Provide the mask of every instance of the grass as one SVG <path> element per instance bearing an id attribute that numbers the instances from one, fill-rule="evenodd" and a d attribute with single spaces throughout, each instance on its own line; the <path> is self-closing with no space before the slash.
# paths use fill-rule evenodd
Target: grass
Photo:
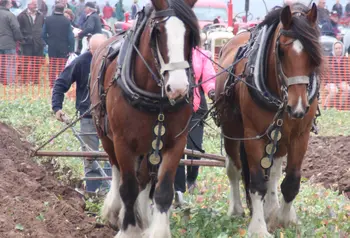
<path id="1" fill-rule="evenodd" d="M 194 195 L 185 194 L 186 206 L 181 209 L 175 209 L 171 215 L 171 229 L 173 237 L 189 238 L 196 237 L 245 237 L 249 221 L 249 216 L 242 218 L 231 218 L 226 215 L 228 207 L 228 193 L 229 185 L 223 168 L 208 168 L 202 167 L 198 179 L 198 188 Z M 303 178 L 300 192 L 294 203 L 300 222 L 297 226 L 287 229 L 278 228 L 274 233 L 275 237 L 348 237 L 350 233 L 350 201 L 335 191 L 328 190 L 318 185 L 311 184 Z M 27 134 L 30 142 L 39 145 L 63 128 L 63 124 L 56 121 L 50 107 L 50 101 L 44 97 L 33 100 L 26 98 L 16 99 L 9 101 L 0 101 L 0 115 L 1 121 L 8 123 Z M 350 112 L 339 112 L 335 110 L 322 111 L 322 115 L 319 120 L 320 136 L 350 135 Z M 80 145 L 69 130 L 43 149 L 48 150 L 62 150 L 75 151 L 80 150 Z M 71 170 L 72 177 L 68 178 L 62 172 L 61 179 L 66 180 L 73 178 L 78 178 L 82 176 L 82 164 L 80 159 L 71 158 L 52 159 L 62 171 Z M 204 148 L 206 152 L 220 154 L 220 141 L 218 137 L 218 129 L 214 127 L 214 130 L 206 127 L 204 139 Z M 87 203 L 87 207 L 92 212 L 97 213 L 102 204 L 91 198 Z M 75 115 L 74 102 L 67 100 L 64 105 L 65 112 L 71 117 Z M 37 158 L 39 162 L 43 159 Z M 241 197 L 244 197 L 242 192 Z"/>

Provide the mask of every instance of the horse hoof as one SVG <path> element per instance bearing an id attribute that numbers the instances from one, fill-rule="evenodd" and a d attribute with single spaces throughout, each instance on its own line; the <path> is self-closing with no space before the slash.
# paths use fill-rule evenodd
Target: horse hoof
<path id="1" fill-rule="evenodd" d="M 279 223 L 277 217 L 279 212 L 279 208 L 277 207 L 275 207 L 266 218 L 266 220 L 267 226 L 269 231 L 273 231 L 274 230 L 278 227 Z"/>
<path id="2" fill-rule="evenodd" d="M 163 232 L 159 232 L 151 231 L 151 228 L 150 228 L 146 230 L 145 230 L 142 235 L 142 238 L 171 238 L 171 235 L 170 230 L 166 231 L 165 229 Z"/>
<path id="3" fill-rule="evenodd" d="M 263 230 L 259 231 L 256 231 L 252 232 L 248 231 L 248 237 L 251 238 L 273 238 L 274 236 L 270 234 L 266 229 L 265 231 Z"/>
<path id="4" fill-rule="evenodd" d="M 256 222 L 251 222 L 248 228 L 248 237 L 255 238 L 268 238 L 273 237 L 267 230 L 267 228 L 264 220 L 261 224 L 261 221 L 259 220 L 254 221 Z"/>
<path id="5" fill-rule="evenodd" d="M 133 226 L 129 225 L 127 229 L 128 230 L 120 230 L 114 238 L 138 238 L 142 237 L 142 230 L 137 226 Z"/>
<path id="6" fill-rule="evenodd" d="M 119 231 L 119 229 L 118 225 L 113 224 L 109 222 L 108 221 L 108 226 L 114 230 L 115 231 Z"/>
<path id="7" fill-rule="evenodd" d="M 292 205 L 289 212 L 282 213 L 284 212 L 282 211 L 284 210 L 280 209 L 278 215 L 278 220 L 279 224 L 285 228 L 289 227 L 290 226 L 297 225 L 298 223 L 298 221 L 296 213 L 293 206 Z"/>
<path id="8" fill-rule="evenodd" d="M 106 221 L 112 229 L 116 230 L 116 231 L 120 230 L 117 228 L 120 227 L 119 216 L 119 215 L 121 208 L 120 204 L 120 200 L 118 200 L 114 199 L 113 194 L 110 192 L 109 192 L 106 197 L 104 202 L 101 215 L 102 219 Z"/>
<path id="9" fill-rule="evenodd" d="M 277 205 L 275 205 L 272 207 L 270 207 L 264 210 L 264 217 L 266 222 L 270 221 L 270 220 L 275 218 L 277 215 L 278 209 L 279 211 L 279 205 L 275 204 Z"/>
<path id="10" fill-rule="evenodd" d="M 228 216 L 233 217 L 245 217 L 244 209 L 240 206 L 234 206 L 236 207 L 231 208 L 233 207 L 230 207 L 227 213 Z"/>

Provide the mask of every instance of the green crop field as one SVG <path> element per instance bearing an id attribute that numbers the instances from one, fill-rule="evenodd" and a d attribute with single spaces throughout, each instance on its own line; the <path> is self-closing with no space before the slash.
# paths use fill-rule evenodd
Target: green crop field
<path id="1" fill-rule="evenodd" d="M 249 221 L 248 210 L 245 211 L 246 216 L 242 218 L 232 218 L 227 216 L 229 184 L 223 168 L 203 168 L 199 171 L 198 188 L 193 195 L 185 195 L 186 205 L 181 209 L 174 209 L 171 215 L 171 229 L 173 237 L 221 237 L 245 237 Z M 299 225 L 287 229 L 279 228 L 272 233 L 277 237 L 350 237 L 350 204 L 349 200 L 335 191 L 327 190 L 321 186 L 312 184 L 306 179 L 302 179 L 300 192 L 295 201 L 295 206 L 299 219 Z M 39 145 L 65 126 L 56 121 L 50 107 L 50 100 L 43 98 L 32 100 L 25 98 L 0 102 L 0 120 L 13 126 L 19 131 L 25 134 L 30 142 Z M 320 135 L 350 135 L 350 113 L 333 110 L 323 111 L 319 121 Z M 59 178 L 66 182 L 69 180 L 76 179 L 82 176 L 82 164 L 79 158 L 50 158 L 57 165 Z M 70 129 L 47 146 L 44 150 L 76 151 L 80 150 L 79 142 L 75 139 Z M 206 127 L 204 139 L 204 147 L 207 153 L 220 154 L 220 139 L 217 128 L 211 123 L 214 129 Z M 102 203 L 90 198 L 87 202 L 87 207 L 90 211 L 98 213 Z M 67 100 L 64 107 L 67 114 L 72 117 L 75 115 L 74 102 Z M 39 162 L 49 158 L 35 158 Z M 242 198 L 244 198 L 242 186 Z M 70 171 L 68 176 L 66 171 Z"/>

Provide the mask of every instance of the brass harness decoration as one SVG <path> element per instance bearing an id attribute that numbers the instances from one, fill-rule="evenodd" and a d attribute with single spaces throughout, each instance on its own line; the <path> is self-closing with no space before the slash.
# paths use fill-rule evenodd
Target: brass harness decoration
<path id="1" fill-rule="evenodd" d="M 157 181 L 157 175 L 159 167 L 162 161 L 162 151 L 164 144 L 162 140 L 162 138 L 164 135 L 166 131 L 164 124 L 165 117 L 163 111 L 161 106 L 161 109 L 158 115 L 156 123 L 153 129 L 154 135 L 154 139 L 152 142 L 152 147 L 151 152 L 147 155 L 148 163 L 149 174 L 151 178 L 151 183 L 153 188 L 152 191 L 154 191 L 154 187 Z"/>
<path id="2" fill-rule="evenodd" d="M 261 166 L 264 170 L 264 176 L 265 180 L 269 180 L 270 170 L 271 166 L 272 168 L 274 158 L 274 154 L 277 152 L 278 146 L 278 142 L 282 137 L 281 129 L 283 124 L 283 115 L 282 113 L 276 121 L 275 120 L 274 126 L 270 131 L 268 135 L 269 141 L 267 145 L 265 147 L 265 154 L 261 160 L 260 163 Z"/>

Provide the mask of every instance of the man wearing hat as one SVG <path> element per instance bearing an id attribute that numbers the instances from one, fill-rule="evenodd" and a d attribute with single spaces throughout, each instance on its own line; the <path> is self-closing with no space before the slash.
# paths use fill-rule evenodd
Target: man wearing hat
<path id="1" fill-rule="evenodd" d="M 86 15 L 86 18 L 84 22 L 82 27 L 82 31 L 75 36 L 79 37 L 81 39 L 84 37 L 89 35 L 89 34 L 93 35 L 98 33 L 102 33 L 102 27 L 100 18 L 98 14 L 97 15 L 97 10 L 96 5 L 92 2 L 87 2 L 85 5 L 85 7 L 84 11 Z"/>
<path id="2" fill-rule="evenodd" d="M 45 42 L 48 46 L 48 52 L 49 58 L 67 58 L 69 54 L 74 52 L 74 37 L 72 29 L 70 22 L 63 14 L 65 6 L 61 3 L 56 4 L 52 15 L 46 18 L 43 28 L 42 37 Z M 55 66 L 57 63 L 52 62 L 50 69 L 50 85 L 53 86 L 53 81 L 56 79 L 57 75 L 54 75 L 55 70 Z"/>

